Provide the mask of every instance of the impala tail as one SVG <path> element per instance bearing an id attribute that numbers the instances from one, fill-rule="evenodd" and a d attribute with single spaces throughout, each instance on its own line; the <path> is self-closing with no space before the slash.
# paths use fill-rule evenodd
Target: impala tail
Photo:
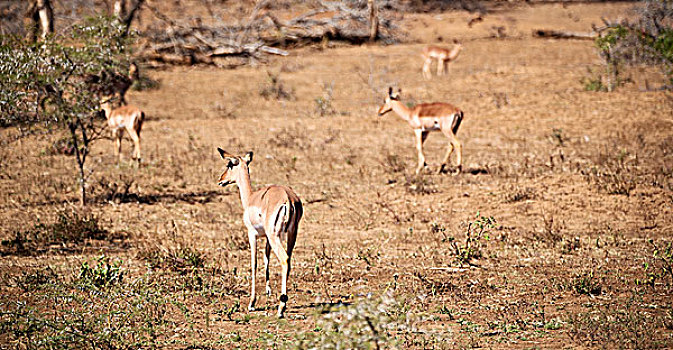
<path id="1" fill-rule="evenodd" d="M 458 133 L 457 132 L 459 128 L 463 118 L 463 111 L 458 111 L 454 116 L 451 127 L 451 129 L 454 135 Z"/>
<path id="2" fill-rule="evenodd" d="M 294 223 L 298 223 L 301 218 L 303 214 L 303 209 L 302 205 L 300 201 L 294 203 L 287 201 L 277 208 L 274 224 L 274 229 L 281 234 L 281 239 L 287 239 L 287 233 L 295 228 L 289 226 Z"/>
<path id="3" fill-rule="evenodd" d="M 139 118 L 136 121 L 137 127 L 137 131 L 140 132 L 143 124 L 145 120 L 146 117 L 144 112 L 141 111 L 140 114 Z"/>

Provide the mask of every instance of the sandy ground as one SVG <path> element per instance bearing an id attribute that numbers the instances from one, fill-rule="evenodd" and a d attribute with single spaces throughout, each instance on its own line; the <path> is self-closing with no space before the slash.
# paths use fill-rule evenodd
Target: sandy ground
<path id="1" fill-rule="evenodd" d="M 86 260 L 104 253 L 123 260 L 129 276 L 141 276 L 149 271 L 141 253 L 154 247 L 190 246 L 203 254 L 213 271 L 208 280 L 215 285 L 231 284 L 216 296 L 202 297 L 176 289 L 193 315 L 187 321 L 171 308 L 168 313 L 178 324 L 162 336 L 182 339 L 175 347 L 203 344 L 217 348 L 258 347 L 258 335 L 266 331 L 282 338 L 315 327 L 314 309 L 323 303 L 353 303 L 370 294 L 379 295 L 392 288 L 414 314 L 427 316 L 418 325 L 444 339 L 435 343 L 406 342 L 410 348 L 496 347 L 501 348 L 632 347 L 610 337 L 611 329 L 583 320 L 580 315 L 599 314 L 611 305 L 635 317 L 633 338 L 653 347 L 673 347 L 671 328 L 671 280 L 663 279 L 650 289 L 635 284 L 646 273 L 642 265 L 652 260 L 652 239 L 659 247 L 671 242 L 673 191 L 671 171 L 673 117 L 670 93 L 641 91 L 659 79 L 650 68 L 632 68 L 628 73 L 634 81 L 612 93 L 585 91 L 581 80 L 601 64 L 591 41 L 533 39 L 531 29 L 546 28 L 587 31 L 603 17 L 627 16 L 632 3 L 599 3 L 595 4 L 516 6 L 494 10 L 471 28 L 466 24 L 475 14 L 456 12 L 400 15 L 407 41 L 394 45 L 311 47 L 294 50 L 288 58 L 273 58 L 266 64 L 233 70 L 199 67 L 150 70 L 145 73 L 161 83 L 157 90 L 131 92 L 127 100 L 145 110 L 149 118 L 142 130 L 144 163 L 138 168 L 130 163 L 131 142 L 123 143 L 127 161 L 116 167 L 110 139 L 96 142 L 91 163 L 90 189 L 97 201 L 90 208 L 109 231 L 128 234 L 124 242 L 58 252 L 58 247 L 36 257 L 2 256 L 3 300 L 34 300 L 12 284 L 19 272 L 49 266 L 66 275 Z M 216 315 L 225 305 L 247 305 L 249 289 L 249 253 L 237 188 L 220 189 L 216 183 L 223 166 L 215 147 L 239 154 L 254 150 L 251 175 L 255 187 L 273 183 L 290 185 L 304 201 L 305 213 L 293 259 L 287 322 L 274 319 L 275 298 L 261 297 L 258 303 L 264 309 L 238 323 Z M 0 224 L 4 237 L 55 218 L 58 211 L 77 206 L 73 158 L 43 153 L 52 139 L 41 137 L 5 143 L 0 152 Z M 457 176 L 435 174 L 448 143 L 440 133 L 432 133 L 425 145 L 428 169 L 421 177 L 412 176 L 416 161 L 412 129 L 393 113 L 380 118 L 375 114 L 389 86 L 402 89 L 402 101 L 413 103 L 438 101 L 454 103 L 466 113 L 457 138 L 463 141 L 465 172 Z M 494 217 L 497 221 L 473 266 L 457 263 L 448 236 L 464 244 L 468 224 L 477 214 Z M 422 79 L 420 51 L 428 42 L 448 46 L 456 38 L 466 47 L 445 77 Z M 277 75 L 292 100 L 263 99 L 259 91 L 270 86 L 269 75 Z M 597 295 L 578 293 L 577 280 L 590 273 L 602 289 Z M 112 184 L 130 183 L 128 200 L 105 200 Z M 605 185 L 635 183 L 629 195 L 607 193 Z M 620 177 L 590 176 L 596 170 L 622 171 Z M 322 117 L 316 103 L 319 98 L 329 100 L 331 107 Z M 279 289 L 279 267 L 272 261 L 272 287 Z M 582 331 L 591 327 L 597 335 L 593 343 Z M 0 130 L 3 139 L 10 140 L 14 130 Z M 245 319 L 243 306 L 231 317 Z M 263 289 L 262 272 L 258 271 L 258 291 Z M 560 326 L 547 327 L 551 319 Z"/>

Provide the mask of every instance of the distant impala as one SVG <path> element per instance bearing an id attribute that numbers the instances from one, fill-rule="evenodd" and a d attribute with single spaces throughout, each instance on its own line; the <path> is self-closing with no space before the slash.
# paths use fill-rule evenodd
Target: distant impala
<path id="1" fill-rule="evenodd" d="M 433 59 L 437 59 L 437 76 L 440 76 L 444 74 L 444 69 L 446 65 L 456 59 L 463 48 L 462 44 L 456 42 L 456 45 L 450 50 L 436 46 L 431 46 L 425 47 L 422 53 L 424 59 L 423 72 L 424 79 L 431 79 L 430 65 L 431 65 Z"/>
<path id="2" fill-rule="evenodd" d="M 391 86 L 383 104 L 378 111 L 378 115 L 382 116 L 391 111 L 394 111 L 411 126 L 415 133 L 416 137 L 416 145 L 418 153 L 418 166 L 415 174 L 419 174 L 426 164 L 423 152 L 423 145 L 430 131 L 441 131 L 449 140 L 448 150 L 439 170 L 439 174 L 443 172 L 447 164 L 454 149 L 456 150 L 457 162 L 457 174 L 462 170 L 462 145 L 456 137 L 457 132 L 463 119 L 463 112 L 453 105 L 446 103 L 429 103 L 419 104 L 410 108 L 400 101 L 399 91 L 395 94 Z"/>
<path id="3" fill-rule="evenodd" d="M 266 244 L 264 257 L 266 289 L 267 296 L 271 294 L 269 282 L 269 260 L 271 250 L 280 262 L 282 273 L 282 282 L 278 317 L 282 319 L 288 301 L 287 290 L 287 282 L 291 264 L 291 255 L 296 241 L 299 223 L 303 214 L 303 208 L 300 199 L 290 187 L 272 185 L 253 192 L 251 187 L 251 183 L 248 166 L 252 160 L 252 151 L 241 157 L 232 155 L 219 148 L 217 149 L 226 164 L 226 168 L 220 177 L 218 184 L 223 187 L 234 183 L 238 185 L 241 200 L 244 210 L 243 221 L 248 230 L 248 235 L 251 251 L 251 265 L 252 273 L 250 302 L 247 310 L 253 311 L 256 298 L 255 289 L 256 261 L 256 238 L 260 236 L 266 236 Z M 286 248 L 282 244 L 283 239 L 287 239 Z"/>
<path id="4" fill-rule="evenodd" d="M 111 128 L 112 136 L 116 141 L 116 154 L 120 162 L 122 158 L 121 152 L 122 144 L 122 140 L 124 129 L 129 134 L 134 144 L 134 149 L 132 158 L 140 162 L 141 158 L 140 143 L 140 134 L 145 117 L 144 112 L 136 107 L 128 105 L 123 106 L 113 109 L 108 98 L 101 103 L 101 108 L 104 112 L 107 119 L 108 126 Z"/>

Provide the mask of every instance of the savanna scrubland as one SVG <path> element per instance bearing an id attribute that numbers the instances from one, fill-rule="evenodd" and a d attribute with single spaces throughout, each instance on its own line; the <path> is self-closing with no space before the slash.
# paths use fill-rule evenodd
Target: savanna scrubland
<path id="1" fill-rule="evenodd" d="M 669 348 L 673 346 L 672 206 L 673 202 L 673 102 L 671 92 L 649 88 L 663 84 L 656 69 L 646 66 L 626 67 L 622 73 L 628 79 L 613 92 L 587 91 L 587 77 L 603 67 L 593 41 L 536 38 L 531 32 L 539 27 L 587 33 L 604 18 L 629 18 L 634 2 L 487 3 L 481 21 L 467 25 L 478 14 L 463 9 L 439 8 L 393 14 L 401 32 L 398 43 L 351 45 L 328 40 L 289 49 L 288 57 L 270 55 L 260 62 L 229 69 L 210 65 L 143 67 L 142 75 L 156 82 L 155 89 L 130 90 L 125 98 L 148 115 L 142 130 L 143 161 L 139 166 L 130 160 L 131 141 L 124 140 L 124 160 L 118 165 L 110 138 L 95 142 L 87 166 L 91 203 L 82 210 L 78 204 L 78 184 L 72 157 L 49 151 L 60 133 L 20 137 L 13 127 L 0 129 L 0 254 L 0 342 L 3 348 L 145 348 L 307 348 L 339 343 L 345 348 L 617 348 Z M 292 186 L 305 204 L 292 264 L 286 319 L 275 318 L 280 278 L 278 261 L 271 259 L 272 297 L 261 296 L 255 312 L 247 312 L 250 279 L 249 248 L 237 189 L 216 186 L 224 165 L 215 147 L 237 154 L 252 150 L 256 156 L 250 166 L 254 188 L 273 183 Z M 446 148 L 446 138 L 433 132 L 424 146 L 429 170 L 415 177 L 416 155 L 412 130 L 395 114 L 375 115 L 390 86 L 401 89 L 403 102 L 451 102 L 466 113 L 457 137 L 463 142 L 464 171 L 459 175 L 435 174 Z M 428 43 L 450 47 L 456 38 L 465 48 L 445 76 L 423 80 L 421 51 Z M 177 1 L 163 4 L 166 13 L 176 16 L 205 12 L 197 2 Z M 251 4 L 226 1 L 232 16 L 248 14 Z M 153 14 L 141 8 L 136 26 L 143 30 Z M 296 8 L 279 6 L 278 14 L 296 15 Z M 257 292 L 263 290 L 260 250 Z"/>

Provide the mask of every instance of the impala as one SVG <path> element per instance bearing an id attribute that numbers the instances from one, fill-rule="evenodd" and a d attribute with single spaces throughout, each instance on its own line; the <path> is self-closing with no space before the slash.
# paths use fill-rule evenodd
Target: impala
<path id="1" fill-rule="evenodd" d="M 437 75 L 439 76 L 444 74 L 444 69 L 447 64 L 456 59 L 463 48 L 462 44 L 456 42 L 456 45 L 450 50 L 435 46 L 429 46 L 425 47 L 422 53 L 424 59 L 423 72 L 424 79 L 430 79 L 431 77 L 430 66 L 433 59 L 437 59 Z"/>
<path id="2" fill-rule="evenodd" d="M 112 136 L 116 141 L 116 154 L 120 162 L 122 158 L 121 152 L 122 146 L 122 140 L 124 129 L 129 134 L 134 144 L 134 149 L 132 158 L 140 162 L 141 158 L 140 143 L 140 134 L 145 116 L 144 112 L 138 108 L 130 105 L 123 106 L 113 109 L 109 99 L 104 99 L 101 104 L 101 108 L 104 112 L 107 119 L 107 125 L 111 128 Z"/>
<path id="3" fill-rule="evenodd" d="M 394 94 L 391 86 L 384 101 L 384 105 L 379 108 L 378 115 L 382 116 L 391 111 L 395 112 L 411 126 L 415 133 L 416 139 L 416 146 L 418 153 L 418 166 L 415 174 L 419 174 L 426 164 L 423 152 L 423 145 L 430 131 L 441 131 L 449 140 L 448 150 L 439 170 L 439 174 L 443 172 L 446 166 L 454 149 L 456 150 L 457 166 L 457 174 L 462 170 L 462 145 L 456 137 L 457 132 L 463 119 L 463 111 L 452 105 L 447 103 L 429 103 L 419 104 L 411 108 L 402 103 L 399 96 L 401 90 Z"/>
<path id="4" fill-rule="evenodd" d="M 224 187 L 231 184 L 238 184 L 242 205 L 244 209 L 243 220 L 247 229 L 251 252 L 251 267 L 252 273 L 250 302 L 247 310 L 253 311 L 256 300 L 255 286 L 256 264 L 256 239 L 261 236 L 266 236 L 266 244 L 264 258 L 266 290 L 267 296 L 271 295 L 271 289 L 269 283 L 269 261 L 271 250 L 279 260 L 281 267 L 282 279 L 280 301 L 277 317 L 282 318 L 288 301 L 287 290 L 287 282 L 290 271 L 292 251 L 296 241 L 299 223 L 303 214 L 303 208 L 300 199 L 289 187 L 274 185 L 268 186 L 253 192 L 248 167 L 254 155 L 250 152 L 243 156 L 234 156 L 219 148 L 217 149 L 226 164 L 226 168 L 220 177 L 218 184 Z M 281 242 L 286 239 L 286 246 Z"/>

